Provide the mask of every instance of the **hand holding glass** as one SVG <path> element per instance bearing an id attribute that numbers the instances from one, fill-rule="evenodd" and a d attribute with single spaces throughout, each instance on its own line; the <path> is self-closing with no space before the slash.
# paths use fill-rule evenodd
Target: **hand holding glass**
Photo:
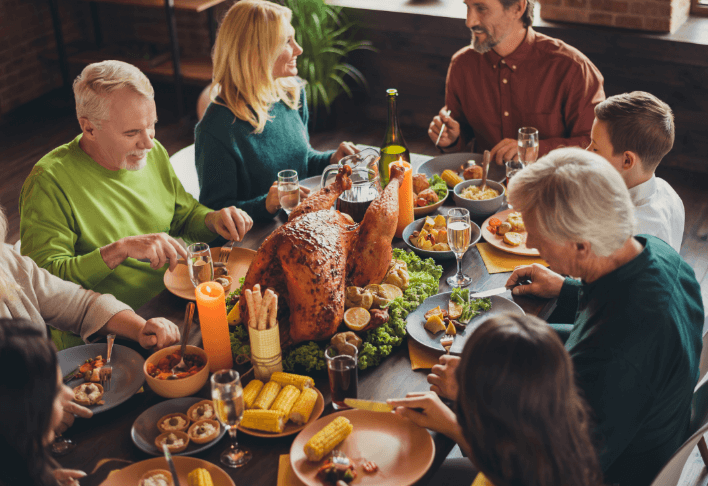
<path id="1" fill-rule="evenodd" d="M 457 262 L 457 273 L 447 279 L 447 283 L 453 287 L 463 287 L 469 285 L 472 280 L 469 276 L 463 274 L 461 270 L 461 261 L 470 244 L 471 238 L 471 227 L 469 211 L 463 208 L 454 208 L 449 210 L 447 221 L 447 229 L 448 245 L 455 255 Z"/>
<path id="2" fill-rule="evenodd" d="M 210 248 L 206 243 L 194 243 L 187 248 L 188 254 L 188 269 L 190 278 L 195 288 L 202 283 L 206 282 L 213 281 L 214 275 L 213 263 Z"/>
<path id="3" fill-rule="evenodd" d="M 241 384 L 239 373 L 234 370 L 228 369 L 218 371 L 211 376 L 211 387 L 215 410 L 218 420 L 227 428 L 231 439 L 231 446 L 220 455 L 222 464 L 234 468 L 240 467 L 248 463 L 252 456 L 250 452 L 239 448 L 236 438 L 238 425 L 243 417 L 244 411 L 243 390 Z"/>
<path id="4" fill-rule="evenodd" d="M 292 210 L 300 203 L 300 192 L 298 176 L 297 172 L 294 170 L 283 170 L 278 173 L 278 195 L 280 204 L 284 211 L 289 215 Z"/>
<path id="5" fill-rule="evenodd" d="M 539 146 L 539 137 L 538 130 L 532 127 L 521 127 L 518 132 L 518 160 L 525 165 L 528 165 L 535 162 L 538 158 Z"/>

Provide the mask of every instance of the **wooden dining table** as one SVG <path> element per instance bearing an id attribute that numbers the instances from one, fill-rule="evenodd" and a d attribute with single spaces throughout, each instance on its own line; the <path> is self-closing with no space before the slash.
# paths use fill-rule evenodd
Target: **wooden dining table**
<path id="1" fill-rule="evenodd" d="M 119 406 L 88 419 L 77 418 L 75 424 L 64 434 L 78 444 L 69 454 L 57 459 L 63 467 L 93 472 L 101 460 L 108 458 L 136 462 L 154 457 L 143 452 L 132 443 L 130 432 L 133 423 L 142 412 L 165 399 L 155 394 L 146 385 L 143 392 L 138 393 Z M 358 398 L 383 401 L 388 398 L 403 397 L 409 392 L 430 390 L 427 380 L 428 370 L 412 370 L 406 341 L 377 366 L 359 372 Z M 279 438 L 258 438 L 239 431 L 238 436 L 239 446 L 251 451 L 252 459 L 246 466 L 236 469 L 223 468 L 238 486 L 260 485 L 275 486 L 277 482 L 279 458 L 281 454 L 288 454 L 295 435 Z M 471 290 L 486 290 L 504 286 L 510 273 L 489 275 L 477 249 L 472 246 L 463 257 L 462 271 L 472 278 Z M 136 312 L 144 318 L 165 317 L 182 326 L 187 301 L 164 290 Z M 284 214 L 279 214 L 271 222 L 255 224 L 239 246 L 256 250 L 267 236 L 286 221 Z M 435 456 L 432 467 L 415 485 L 426 485 L 454 446 L 454 442 L 442 434 L 430 432 L 435 444 Z M 552 301 L 530 297 L 517 297 L 508 292 L 502 296 L 513 300 L 528 314 L 546 318 L 552 310 Z M 325 398 L 324 415 L 333 413 L 326 371 L 312 373 L 317 387 Z M 228 434 L 214 446 L 193 456 L 220 465 L 219 456 L 229 443 Z M 439 292 L 451 291 L 445 280 L 456 272 L 455 260 L 447 260 L 440 262 L 444 269 Z M 98 484 L 108 473 L 100 467 L 97 472 L 81 482 L 81 484 Z M 413 154 L 411 163 L 414 169 L 432 157 Z M 196 396 L 211 398 L 208 381 Z M 447 201 L 437 212 L 445 215 L 453 202 Z M 200 332 L 192 333 L 190 341 L 196 344 L 200 343 Z M 393 248 L 407 248 L 402 240 L 394 239 Z M 145 358 L 151 353 L 132 344 L 133 349 L 138 349 Z M 479 226 L 483 221 L 474 220 Z"/>

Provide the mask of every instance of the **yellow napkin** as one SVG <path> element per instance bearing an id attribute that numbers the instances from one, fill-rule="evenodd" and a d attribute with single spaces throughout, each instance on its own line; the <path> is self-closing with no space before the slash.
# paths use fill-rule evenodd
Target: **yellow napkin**
<path id="1" fill-rule="evenodd" d="M 435 365 L 439 363 L 439 357 L 443 354 L 442 351 L 437 352 L 423 346 L 413 339 L 409 338 L 408 341 L 409 356 L 412 370 L 423 369 L 430 369 Z"/>
<path id="2" fill-rule="evenodd" d="M 512 254 L 498 249 L 487 243 L 477 243 L 476 246 L 484 262 L 489 274 L 503 273 L 513 271 L 515 267 L 522 265 L 529 265 L 533 263 L 538 263 L 545 266 L 549 265 L 539 257 L 534 257 Z"/>
<path id="3" fill-rule="evenodd" d="M 473 482 L 472 486 L 494 486 L 486 477 L 483 473 L 479 472 L 477 475 L 474 482 Z"/>
<path id="4" fill-rule="evenodd" d="M 279 466 L 278 473 L 277 486 L 306 486 L 297 477 L 291 466 L 290 461 L 289 454 L 279 455 Z"/>

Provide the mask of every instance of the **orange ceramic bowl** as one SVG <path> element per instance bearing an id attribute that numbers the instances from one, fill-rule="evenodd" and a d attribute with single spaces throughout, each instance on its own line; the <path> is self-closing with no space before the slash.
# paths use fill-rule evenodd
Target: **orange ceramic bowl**
<path id="1" fill-rule="evenodd" d="M 160 360 L 168 355 L 180 351 L 180 345 L 175 345 L 156 352 L 146 360 L 143 369 L 146 381 L 152 390 L 159 395 L 166 398 L 179 398 L 193 395 L 199 391 L 207 381 L 209 376 L 209 367 L 208 356 L 204 350 L 195 346 L 186 345 L 186 354 L 198 354 L 203 357 L 206 363 L 204 367 L 194 375 L 182 378 L 171 380 L 163 380 L 152 377 L 148 373 L 148 364 L 152 364 L 156 366 Z"/>

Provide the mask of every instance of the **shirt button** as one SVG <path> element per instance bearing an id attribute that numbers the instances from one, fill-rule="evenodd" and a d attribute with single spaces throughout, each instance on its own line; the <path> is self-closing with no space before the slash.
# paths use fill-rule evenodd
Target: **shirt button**
<path id="1" fill-rule="evenodd" d="M 507 84 L 508 82 L 506 78 L 504 78 L 503 81 L 504 84 Z"/>
<path id="2" fill-rule="evenodd" d="M 505 60 L 501 60 L 502 65 L 503 64 L 507 64 L 505 62 Z"/>
<path id="3" fill-rule="evenodd" d="M 493 68 L 495 69 L 498 67 L 495 65 L 493 65 Z"/>
<path id="4" fill-rule="evenodd" d="M 515 70 L 516 69 L 516 65 L 512 65 L 512 69 Z"/>
<path id="5" fill-rule="evenodd" d="M 509 112 L 507 111 L 506 111 L 503 113 L 505 114 L 503 115 L 508 117 L 509 116 Z"/>

